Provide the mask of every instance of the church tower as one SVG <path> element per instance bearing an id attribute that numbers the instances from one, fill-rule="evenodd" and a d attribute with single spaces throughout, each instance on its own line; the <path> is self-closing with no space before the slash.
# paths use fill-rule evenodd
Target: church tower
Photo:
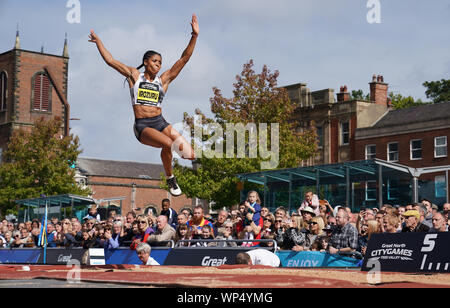
<path id="1" fill-rule="evenodd" d="M 61 135 L 65 136 L 69 134 L 70 107 L 67 101 L 68 77 L 68 66 L 69 58 L 66 34 L 62 55 L 57 55 L 40 52 L 21 49 L 19 30 L 17 30 L 13 49 L 0 54 L 0 163 L 2 153 L 6 146 L 13 131 L 20 129 L 30 130 L 36 120 L 41 117 L 48 119 L 57 116 L 64 120 L 61 128 Z"/>

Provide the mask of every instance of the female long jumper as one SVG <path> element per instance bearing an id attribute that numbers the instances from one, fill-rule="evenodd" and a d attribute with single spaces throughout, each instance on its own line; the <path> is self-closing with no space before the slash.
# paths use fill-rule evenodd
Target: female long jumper
<path id="1" fill-rule="evenodd" d="M 161 153 L 161 157 L 167 178 L 170 193 L 175 196 L 181 195 L 181 191 L 172 172 L 172 145 L 179 145 L 178 151 L 183 153 L 182 157 L 187 159 L 194 160 L 195 158 L 194 152 L 191 146 L 170 124 L 166 122 L 162 115 L 161 105 L 170 83 L 175 79 L 189 60 L 193 52 L 199 32 L 198 20 L 194 13 L 190 22 L 192 29 L 191 37 L 187 47 L 182 54 L 180 59 L 168 70 L 158 76 L 162 65 L 162 55 L 152 50 L 146 52 L 143 57 L 142 64 L 136 68 L 128 66 L 113 58 L 110 52 L 106 49 L 98 36 L 91 29 L 89 37 L 89 42 L 95 43 L 102 57 L 106 63 L 127 78 L 130 89 L 132 104 L 135 116 L 134 131 L 137 139 L 143 144 L 158 148 L 162 148 Z M 142 73 L 138 70 L 142 67 L 146 70 Z"/>

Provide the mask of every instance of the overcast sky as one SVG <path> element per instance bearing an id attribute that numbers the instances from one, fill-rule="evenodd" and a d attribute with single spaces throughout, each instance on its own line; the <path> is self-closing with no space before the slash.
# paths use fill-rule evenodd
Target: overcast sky
<path id="1" fill-rule="evenodd" d="M 127 65 L 138 67 L 146 50 L 154 49 L 163 55 L 163 71 L 169 68 L 180 56 L 189 41 L 191 29 L 189 24 L 192 13 L 196 13 L 199 19 L 200 33 L 195 51 L 190 61 L 178 77 L 170 86 L 163 103 L 163 116 L 172 124 L 182 121 L 183 111 L 192 115 L 197 107 L 210 116 L 209 99 L 213 96 L 212 87 L 217 86 L 229 98 L 235 76 L 241 72 L 243 64 L 253 59 L 258 73 L 265 63 L 271 70 L 279 70 L 280 74 L 278 81 L 280 86 L 303 82 L 313 91 L 332 87 L 337 93 L 340 86 L 347 85 L 350 90 L 362 89 L 365 93 L 369 92 L 369 83 L 373 74 L 381 74 L 394 92 L 426 100 L 422 83 L 426 81 L 448 79 L 450 74 L 450 2 L 446 0 L 379 0 L 381 11 L 381 23 L 369 23 L 366 16 L 371 9 L 367 7 L 368 0 L 281 0 L 277 1 L 257 0 L 205 0 L 125 1 L 81 0 L 80 23 L 70 23 L 67 16 L 71 9 L 69 0 L 34 0 L 26 1 L 0 0 L 0 53 L 13 49 L 17 24 L 19 25 L 21 49 L 39 51 L 43 45 L 45 53 L 62 55 L 64 36 L 67 31 L 69 52 L 69 79 L 68 100 L 71 107 L 71 117 L 81 119 L 71 122 L 71 132 L 79 136 L 84 157 L 160 163 L 159 150 L 142 145 L 135 139 L 132 128 L 134 117 L 130 101 L 129 91 L 123 82 L 124 78 L 104 63 L 93 43 L 87 42 L 90 29 L 95 30 L 113 56 Z"/>

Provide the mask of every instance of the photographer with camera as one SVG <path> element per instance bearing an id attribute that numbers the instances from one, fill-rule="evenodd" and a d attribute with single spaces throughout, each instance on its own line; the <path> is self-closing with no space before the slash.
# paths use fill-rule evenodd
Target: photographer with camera
<path id="1" fill-rule="evenodd" d="M 305 241 L 305 234 L 299 231 L 296 224 L 292 219 L 288 218 L 284 219 L 277 217 L 274 224 L 275 230 L 275 239 L 277 243 L 281 250 L 292 250 L 294 246 L 302 246 Z"/>

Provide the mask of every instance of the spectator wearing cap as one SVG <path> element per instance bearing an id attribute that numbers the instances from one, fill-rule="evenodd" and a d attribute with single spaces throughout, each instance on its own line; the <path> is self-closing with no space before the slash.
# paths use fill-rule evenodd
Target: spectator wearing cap
<path id="1" fill-rule="evenodd" d="M 309 223 L 312 219 L 312 218 L 316 216 L 315 212 L 314 211 L 311 207 L 305 207 L 305 208 L 301 210 L 301 214 L 303 219 L 303 223 L 304 229 L 308 229 L 309 225 Z M 304 231 L 303 229 L 302 231 Z"/>
<path id="2" fill-rule="evenodd" d="M 415 210 L 408 210 L 410 211 L 406 211 L 403 215 L 404 218 L 405 216 L 405 226 L 402 230 L 403 233 L 408 232 L 428 232 L 430 228 L 425 225 L 420 223 L 420 219 L 421 215 L 420 215 L 419 211 Z"/>
<path id="3" fill-rule="evenodd" d="M 330 254 L 338 254 L 342 252 L 353 252 L 357 249 L 358 245 L 358 232 L 356 228 L 349 221 L 349 217 L 347 212 L 344 208 L 340 208 L 337 213 L 336 218 L 337 227 L 333 231 L 331 235 L 330 244 L 329 250 Z"/>
<path id="4" fill-rule="evenodd" d="M 302 210 L 308 207 L 312 209 L 315 214 L 315 216 L 320 215 L 320 209 L 319 205 L 320 205 L 319 199 L 317 195 L 313 193 L 314 192 L 310 190 L 305 193 L 304 198 L 298 210 L 298 211 L 300 215 Z"/>
<path id="5" fill-rule="evenodd" d="M 436 212 L 433 216 L 432 220 L 433 226 L 434 227 L 430 228 L 429 232 L 447 232 L 449 231 L 449 227 L 447 224 L 447 222 L 444 215 L 442 213 L 438 212 Z"/>

